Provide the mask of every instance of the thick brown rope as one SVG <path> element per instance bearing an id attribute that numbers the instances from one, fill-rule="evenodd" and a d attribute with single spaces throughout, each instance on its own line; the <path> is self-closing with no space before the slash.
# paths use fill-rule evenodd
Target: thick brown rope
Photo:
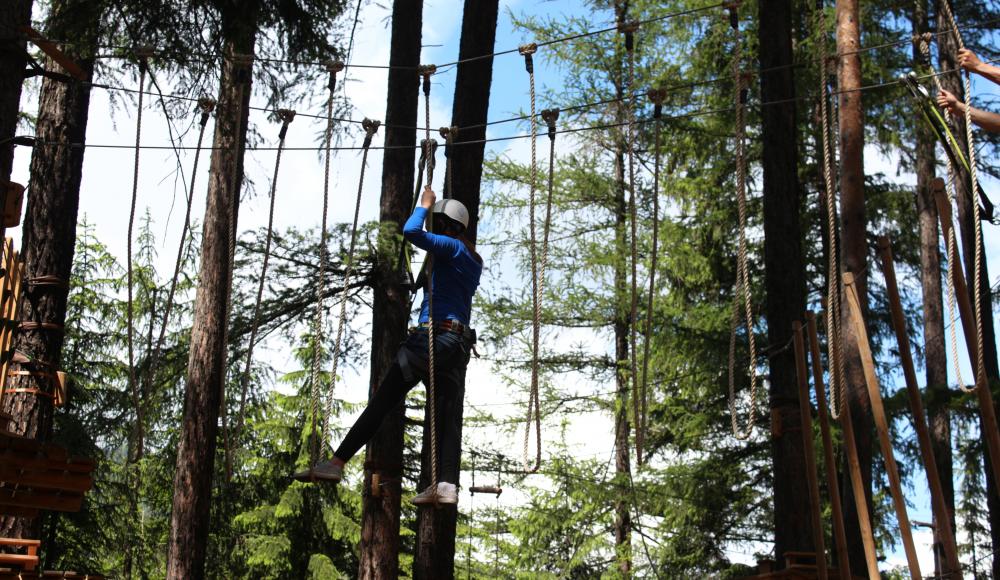
<path id="1" fill-rule="evenodd" d="M 140 73 L 137 112 L 134 168 L 130 211 L 127 235 L 127 346 L 129 371 L 128 382 L 131 395 L 136 414 L 136 434 L 135 461 L 141 459 L 143 455 L 144 439 L 144 421 L 142 409 L 142 404 L 136 377 L 134 345 L 134 334 L 135 330 L 133 280 L 134 276 L 133 257 L 133 234 L 137 202 L 143 103 L 145 88 L 145 82 L 148 66 L 148 58 L 144 52 L 140 51 L 138 55 L 140 59 L 139 68 Z"/>
<path id="2" fill-rule="evenodd" d="M 658 255 L 659 205 L 659 192 L 661 153 L 661 133 L 662 105 L 667 93 L 662 89 L 652 89 L 647 93 L 654 106 L 653 117 L 656 121 L 653 126 L 654 136 L 654 156 L 652 226 L 652 243 L 650 261 L 649 283 L 643 334 L 644 338 L 641 378 L 641 389 L 639 395 L 641 399 L 641 410 L 636 427 L 637 449 L 644 449 L 645 439 L 648 426 L 648 374 L 650 355 L 655 286 Z M 640 455 L 637 459 L 641 466 L 645 457 Z"/>
<path id="3" fill-rule="evenodd" d="M 728 5 L 730 22 L 735 38 L 732 66 L 734 82 L 736 122 L 735 133 L 735 146 L 738 214 L 739 224 L 737 278 L 734 290 L 734 301 L 732 315 L 728 365 L 729 405 L 733 434 L 738 440 L 747 440 L 755 428 L 758 385 L 756 363 L 756 346 L 748 268 L 747 233 L 746 169 L 745 148 L 747 78 L 741 69 L 742 47 L 742 37 L 739 27 L 738 12 L 739 2 Z M 745 428 L 740 428 L 736 416 L 735 387 L 736 365 L 736 340 L 741 308 L 746 326 L 749 346 L 749 356 L 750 396 L 748 410 L 749 417 Z"/>
<path id="4" fill-rule="evenodd" d="M 532 43 L 519 46 L 519 52 L 524 58 L 526 71 L 529 76 L 531 143 L 529 213 L 529 248 L 532 288 L 532 307 L 533 311 L 532 330 L 532 352 L 531 373 L 527 413 L 524 436 L 523 451 L 524 470 L 529 473 L 537 472 L 541 464 L 541 451 L 539 383 L 539 363 L 541 314 L 540 289 L 536 224 L 537 150 L 536 96 L 533 60 L 533 55 L 537 50 L 537 45 Z M 529 456 L 529 441 L 532 420 L 534 420 L 536 435 L 536 453 L 533 464 Z"/>
<path id="5" fill-rule="evenodd" d="M 836 202 L 837 192 L 834 174 L 833 148 L 831 142 L 831 119 L 828 96 L 829 91 L 826 25 L 825 11 L 821 2 L 818 8 L 818 42 L 820 46 L 818 67 L 820 72 L 820 107 L 822 131 L 822 156 L 825 196 L 826 221 L 828 241 L 826 334 L 828 338 L 830 385 L 829 406 L 830 416 L 835 420 L 839 420 L 843 406 L 846 401 L 846 394 L 841 332 L 841 306 L 842 286 L 838 255 L 839 231 L 837 227 L 837 207 Z"/>
<path id="6" fill-rule="evenodd" d="M 320 441 L 323 437 L 318 433 L 321 390 L 320 382 L 321 356 L 323 341 L 323 318 L 325 314 L 324 299 L 325 281 L 328 258 L 327 246 L 328 242 L 328 223 L 330 180 L 332 157 L 331 145 L 334 124 L 333 111 L 336 88 L 336 74 L 344 70 L 344 62 L 332 61 L 326 64 L 329 74 L 327 107 L 326 108 L 327 123 L 324 135 L 324 149 L 325 153 L 324 168 L 323 199 L 321 221 L 318 276 L 316 287 L 316 306 L 313 323 L 313 355 L 311 364 L 310 395 L 311 414 L 310 465 L 315 465 L 319 461 Z"/>
<path id="7" fill-rule="evenodd" d="M 427 392 L 429 416 L 429 431 L 431 443 L 431 487 L 436 488 L 438 480 L 438 451 L 436 405 L 436 393 L 435 334 L 433 306 L 433 255 L 429 252 L 426 259 L 427 265 L 426 286 L 425 291 L 428 302 L 428 324 L 427 328 L 428 342 L 428 371 Z M 430 136 L 430 103 L 431 77 L 436 71 L 436 65 L 421 65 L 419 72 L 422 77 L 422 87 L 425 98 L 425 140 L 429 144 L 433 141 Z M 432 185 L 434 163 L 428 160 L 426 176 L 426 187 L 430 189 Z M 428 230 L 433 231 L 433 206 L 428 213 L 427 224 Z"/>
<path id="8" fill-rule="evenodd" d="M 244 425 L 246 403 L 254 350 L 256 344 L 260 321 L 260 312 L 270 257 L 272 240 L 278 175 L 287 132 L 290 123 L 294 120 L 295 110 L 281 109 L 276 113 L 282 124 L 279 134 L 279 141 L 271 185 L 268 218 L 266 231 L 264 251 L 251 323 L 251 327 L 244 366 L 241 376 L 241 393 L 236 422 L 232 436 L 233 441 L 237 441 Z M 231 456 L 227 456 L 227 478 L 231 478 Z"/>
<path id="9" fill-rule="evenodd" d="M 354 267 L 359 218 L 363 187 L 368 154 L 372 140 L 381 124 L 380 121 L 365 118 L 362 125 L 365 131 L 360 174 L 352 225 L 352 230 L 345 268 L 344 281 L 341 294 L 338 324 L 332 356 L 332 363 L 330 384 L 323 416 L 325 422 L 321 446 L 322 452 L 326 452 L 329 435 L 329 421 L 332 414 L 332 409 L 343 335 L 346 324 L 346 307 L 349 300 L 349 289 Z"/>
<path id="10" fill-rule="evenodd" d="M 972 199 L 974 236 L 974 306 L 976 321 L 977 356 L 975 373 L 976 377 L 976 386 L 987 383 L 985 364 L 981 281 L 983 269 L 983 242 L 979 201 L 976 198 L 979 187 L 972 119 L 972 95 L 970 71 L 966 70 L 963 77 L 965 97 L 965 128 L 971 186 L 969 194 Z M 941 0 L 942 9 L 952 25 L 958 48 L 962 49 L 965 47 L 961 33 L 951 8 L 949 0 Z"/>

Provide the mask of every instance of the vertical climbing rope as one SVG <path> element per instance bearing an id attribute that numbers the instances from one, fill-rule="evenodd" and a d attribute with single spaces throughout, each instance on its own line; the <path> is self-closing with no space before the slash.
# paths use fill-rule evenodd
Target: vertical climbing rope
<path id="1" fill-rule="evenodd" d="M 131 395 L 136 412 L 136 432 L 135 461 L 143 457 L 144 435 L 142 404 L 136 377 L 134 345 L 134 305 L 133 282 L 134 275 L 133 258 L 133 232 L 136 212 L 140 159 L 143 100 L 150 53 L 146 48 L 136 50 L 136 55 L 139 59 L 139 84 L 133 179 L 130 210 L 127 235 L 127 346 L 129 371 L 128 382 Z"/>
<path id="2" fill-rule="evenodd" d="M 977 164 L 976 160 L 971 108 L 972 96 L 970 71 L 966 70 L 963 75 L 965 98 L 965 127 L 971 185 L 969 194 L 972 202 L 973 210 L 974 244 L 974 306 L 976 322 L 977 357 L 975 373 L 977 386 L 987 383 L 985 367 L 984 342 L 981 284 L 983 261 L 982 251 L 983 243 L 979 201 L 975 198 L 979 189 Z M 965 48 L 962 36 L 951 8 L 949 0 L 941 0 L 942 10 L 950 23 L 959 49 Z"/>
<path id="3" fill-rule="evenodd" d="M 742 35 L 740 31 L 738 14 L 739 2 L 732 2 L 726 5 L 729 15 L 729 21 L 735 37 L 732 65 L 734 84 L 736 121 L 735 134 L 735 143 L 737 194 L 739 227 L 737 277 L 734 292 L 734 302 L 732 315 L 728 365 L 729 405 L 733 435 L 740 440 L 747 440 L 755 428 L 758 385 L 756 363 L 757 358 L 748 268 L 747 245 L 747 216 L 745 138 L 746 123 L 745 114 L 748 93 L 747 78 L 741 69 L 742 47 Z M 741 308 L 743 312 L 748 337 L 749 351 L 748 371 L 750 378 L 749 418 L 745 429 L 740 429 L 736 415 L 735 393 L 736 357 L 736 340 Z"/>
<path id="4" fill-rule="evenodd" d="M 232 435 L 232 441 L 237 441 L 244 425 L 246 401 L 254 351 L 259 330 L 260 318 L 260 311 L 270 257 L 270 253 L 273 236 L 273 227 L 278 176 L 281 160 L 288 128 L 295 116 L 295 110 L 279 109 L 276 114 L 282 123 L 279 133 L 279 139 L 270 191 L 270 199 L 263 257 L 253 312 L 245 362 L 241 376 L 241 393 L 235 426 Z M 232 469 L 231 453 L 227 452 L 226 457 L 226 468 L 227 480 L 231 479 Z"/>
<path id="5" fill-rule="evenodd" d="M 445 156 L 447 161 L 446 166 L 446 185 L 442 197 L 445 199 L 453 198 L 454 193 L 452 177 L 453 173 L 453 161 L 451 157 L 454 150 L 454 138 L 458 135 L 459 128 L 454 125 L 449 127 L 441 127 L 439 130 L 440 135 L 445 139 Z"/>
<path id="6" fill-rule="evenodd" d="M 950 348 L 953 367 L 957 383 L 960 389 L 967 392 L 975 391 L 975 384 L 970 388 L 966 387 L 961 367 L 959 354 L 957 328 L 959 323 L 958 319 L 954 281 L 951 268 L 957 267 L 962 268 L 958 255 L 957 240 L 957 225 L 953 224 L 946 235 L 946 260 L 949 273 L 946 277 L 946 292 L 950 322 L 949 329 Z M 957 170 L 951 160 L 951 155 L 945 155 L 948 178 L 946 182 L 946 191 L 949 202 L 952 206 L 957 206 Z M 917 38 L 919 49 L 925 58 L 932 73 L 936 73 L 931 61 L 930 41 L 933 36 L 929 33 L 924 33 Z M 931 74 L 936 89 L 941 92 L 943 87 L 937 74 Z M 949 110 L 944 110 L 944 116 L 948 121 L 952 121 Z"/>
<path id="7" fill-rule="evenodd" d="M 146 384 L 151 384 L 155 379 L 159 360 L 165 339 L 174 302 L 174 298 L 183 263 L 184 251 L 187 245 L 187 236 L 190 229 L 191 214 L 193 203 L 194 190 L 201 151 L 208 121 L 216 103 L 212 98 L 200 98 L 198 102 L 198 107 L 201 112 L 199 123 L 199 132 L 194 156 L 191 179 L 187 194 L 185 215 L 176 258 L 173 275 L 168 290 L 161 326 L 150 360 L 147 370 Z"/>
<path id="8" fill-rule="evenodd" d="M 650 263 L 649 283 L 643 334 L 644 340 L 641 381 L 641 406 L 639 420 L 636 426 L 636 441 L 637 449 L 644 449 L 644 445 L 648 422 L 648 370 L 649 366 L 655 285 L 658 254 L 659 198 L 662 105 L 666 96 L 666 91 L 662 89 L 650 89 L 647 94 L 654 106 L 653 117 L 655 121 L 653 125 L 654 137 L 654 170 L 653 174 L 652 241 Z M 643 456 L 639 453 L 637 459 L 639 465 L 643 465 Z"/>
<path id="9" fill-rule="evenodd" d="M 538 256 L 536 224 L 537 156 L 537 138 L 536 97 L 533 60 L 533 54 L 538 50 L 535 42 L 518 47 L 519 52 L 524 58 L 526 71 L 529 76 L 531 138 L 530 183 L 529 208 L 529 229 L 530 235 L 529 250 L 532 281 L 532 307 L 533 311 L 532 336 L 532 354 L 530 387 L 524 436 L 523 453 L 524 470 L 529 473 L 537 472 L 541 464 L 540 408 L 539 391 L 539 359 L 541 319 L 540 288 L 538 272 Z M 529 445 L 531 425 L 533 418 L 535 423 L 536 439 L 536 455 L 532 465 L 529 455 Z"/>
<path id="10" fill-rule="evenodd" d="M 330 384 L 323 415 L 324 423 L 321 448 L 325 454 L 329 437 L 329 419 L 331 415 L 338 369 L 338 365 L 341 353 L 343 332 L 346 325 L 346 308 L 349 298 L 348 294 L 354 266 L 358 226 L 363 187 L 368 154 L 372 140 L 381 124 L 380 121 L 365 118 L 362 122 L 362 126 L 365 131 L 365 136 L 362 147 L 362 155 L 360 175 L 352 224 L 352 230 L 345 268 L 344 280 L 340 300 L 340 306 L 337 331 L 335 337 L 333 353 Z"/>
<path id="11" fill-rule="evenodd" d="M 428 324 L 427 328 L 428 342 L 428 373 L 427 390 L 429 417 L 429 430 L 431 442 L 431 487 L 436 488 L 438 480 L 438 465 L 437 458 L 438 454 L 436 404 L 435 326 L 433 308 L 433 254 L 427 253 L 426 286 L 425 291 L 428 302 Z M 422 80 L 422 88 L 425 98 L 425 140 L 429 145 L 432 141 L 430 134 L 430 103 L 431 77 L 436 71 L 436 65 L 422 65 L 419 70 Z M 426 187 L 430 188 L 432 184 L 434 163 L 428 161 Z M 427 224 L 428 230 L 433 231 L 433 206 L 428 213 Z"/>
<path id="12" fill-rule="evenodd" d="M 828 241 L 826 334 L 828 338 L 830 384 L 829 409 L 831 417 L 835 420 L 839 420 L 842 408 L 846 401 L 846 394 L 841 335 L 841 298 L 842 294 L 838 252 L 838 237 L 836 199 L 837 190 L 834 178 L 834 165 L 831 141 L 831 118 L 829 106 L 828 66 L 826 22 L 823 0 L 819 0 L 817 7 L 818 18 L 819 70 L 820 107 L 822 130 L 822 158 L 825 193 L 826 220 Z"/>
<path id="13" fill-rule="evenodd" d="M 336 75 L 346 67 L 342 61 L 329 61 L 326 66 L 329 73 L 328 94 L 326 109 L 326 118 L 327 122 L 324 134 L 324 168 L 323 199 L 321 220 L 318 275 L 315 295 L 316 305 L 313 322 L 313 355 L 311 363 L 310 394 L 311 414 L 310 465 L 314 465 L 319 461 L 320 440 L 323 436 L 318 436 L 318 417 L 321 393 L 320 381 L 321 355 L 323 340 L 323 318 L 325 314 L 324 299 L 325 281 L 328 258 L 327 246 L 328 242 L 328 224 L 330 177 L 332 158 L 331 144 L 334 125 L 333 111 L 336 88 Z"/>
<path id="14" fill-rule="evenodd" d="M 628 162 L 628 172 L 630 239 L 630 268 L 631 272 L 630 289 L 629 333 L 629 370 L 633 416 L 633 424 L 636 430 L 635 442 L 637 463 L 641 465 L 643 461 L 642 437 L 638 434 L 641 427 L 641 405 L 639 393 L 639 382 L 637 346 L 638 294 L 638 271 L 637 200 L 634 145 L 635 135 L 635 111 L 633 86 L 635 82 L 635 33 L 640 25 L 634 21 L 618 23 L 618 31 L 624 34 L 627 57 L 627 76 L 625 82 L 625 92 L 628 96 L 623 101 L 626 111 L 626 126 L 625 145 Z"/>

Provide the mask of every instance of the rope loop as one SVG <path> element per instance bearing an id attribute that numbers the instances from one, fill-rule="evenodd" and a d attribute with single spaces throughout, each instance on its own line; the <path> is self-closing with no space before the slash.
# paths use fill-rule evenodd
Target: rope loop
<path id="1" fill-rule="evenodd" d="M 236 81 L 241 83 L 248 84 L 251 82 L 250 70 L 252 67 L 254 60 L 254 56 L 249 54 L 235 53 L 229 57 L 235 70 Z"/>
<path id="2" fill-rule="evenodd" d="M 276 112 L 278 119 L 282 121 L 282 126 L 279 132 L 279 139 L 283 141 L 286 136 L 289 124 L 294 120 L 296 113 L 294 110 L 286 109 L 280 109 Z"/>
<path id="3" fill-rule="evenodd" d="M 201 117 L 199 123 L 202 128 L 206 126 L 210 116 L 216 106 L 216 102 L 214 99 L 203 97 L 198 100 L 198 107 L 201 112 Z"/>
<path id="4" fill-rule="evenodd" d="M 738 11 L 742 4 L 742 0 L 733 0 L 723 4 L 723 8 L 726 10 L 730 26 L 734 31 L 739 29 L 739 15 Z"/>
<path id="5" fill-rule="evenodd" d="M 329 75 L 328 88 L 331 94 L 336 91 L 336 75 L 345 69 L 345 65 L 343 61 L 333 59 L 326 61 L 325 65 Z"/>
<path id="6" fill-rule="evenodd" d="M 634 35 L 638 30 L 640 25 L 637 20 L 631 20 L 627 21 L 620 21 L 617 26 L 618 32 L 625 35 L 625 48 L 630 54 L 634 49 Z"/>
<path id="7" fill-rule="evenodd" d="M 538 48 L 536 43 L 530 43 L 519 46 L 518 51 L 525 59 L 525 69 L 530 74 L 534 74 L 533 57 L 532 55 L 536 53 Z"/>
<path id="8" fill-rule="evenodd" d="M 418 73 L 422 79 L 422 88 L 423 94 L 427 97 L 429 97 L 431 88 L 431 76 L 437 72 L 437 67 L 433 64 L 426 64 L 418 66 Z"/>
<path id="9" fill-rule="evenodd" d="M 373 137 L 376 133 L 381 125 L 381 121 L 365 118 L 362 122 L 362 126 L 366 133 L 362 148 L 367 149 L 370 147 Z"/>
<path id="10" fill-rule="evenodd" d="M 455 138 L 459 132 L 459 127 L 454 126 L 439 127 L 439 133 L 445 141 L 445 156 L 450 157 L 453 143 Z"/>
<path id="11" fill-rule="evenodd" d="M 560 114 L 560 108 L 552 108 L 550 109 L 545 109 L 541 111 L 541 116 L 547 125 L 548 129 L 548 135 L 550 140 L 554 141 L 556 136 L 556 123 Z"/>
<path id="12" fill-rule="evenodd" d="M 149 65 L 149 61 L 155 54 L 155 48 L 150 45 L 141 45 L 134 48 L 133 52 L 137 58 L 141 70 L 148 71 Z"/>
<path id="13" fill-rule="evenodd" d="M 433 173 L 436 166 L 436 154 L 438 143 L 435 139 L 425 139 L 421 141 L 421 145 L 423 152 L 422 154 L 425 158 L 426 176 L 426 182 L 429 186 L 433 181 Z"/>

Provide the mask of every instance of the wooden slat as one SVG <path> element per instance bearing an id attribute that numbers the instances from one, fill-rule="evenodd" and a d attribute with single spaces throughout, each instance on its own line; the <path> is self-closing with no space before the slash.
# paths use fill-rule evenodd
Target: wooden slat
<path id="1" fill-rule="evenodd" d="M 17 490 L 6 488 L 0 488 L 0 504 L 13 505 L 13 506 L 46 510 L 76 512 L 82 507 L 83 494 L 71 494 L 67 492 L 57 492 L 38 490 Z"/>
<path id="2" fill-rule="evenodd" d="M 844 283 L 855 337 L 871 405 L 872 414 L 876 427 L 887 475 L 889 480 L 891 494 L 912 580 L 922 580 L 920 569 L 904 498 L 902 494 L 900 479 L 892 445 L 891 436 L 880 390 L 880 386 L 877 376 L 857 289 L 852 272 L 844 272 Z"/>
<path id="3" fill-rule="evenodd" d="M 13 452 L 8 451 L 4 452 L 0 451 L 0 463 L 9 464 L 11 468 L 26 470 L 65 471 L 77 474 L 90 474 L 94 469 L 94 465 L 82 462 L 78 463 L 49 459 L 43 456 Z"/>
<path id="4" fill-rule="evenodd" d="M 37 555 L 8 554 L 0 553 L 0 565 L 12 565 L 23 569 L 26 571 L 32 571 L 39 564 L 39 559 Z"/>
<path id="5" fill-rule="evenodd" d="M 0 504 L 0 515 L 12 516 L 22 518 L 36 518 L 39 514 L 39 510 L 34 508 L 25 508 L 17 506 L 13 506 Z"/>
<path id="6" fill-rule="evenodd" d="M 13 538 L 0 538 L 0 546 L 34 547 L 37 548 L 41 544 L 40 540 Z"/>
<path id="7" fill-rule="evenodd" d="M 84 493 L 90 490 L 94 484 L 92 479 L 87 473 L 76 473 L 64 470 L 56 470 L 43 468 L 27 469 L 19 468 L 6 463 L 0 465 L 0 482 L 26 487 L 69 491 Z"/>

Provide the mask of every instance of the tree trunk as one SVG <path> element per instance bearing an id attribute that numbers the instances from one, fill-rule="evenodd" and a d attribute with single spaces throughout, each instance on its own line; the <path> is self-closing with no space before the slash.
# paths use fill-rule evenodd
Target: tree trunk
<path id="1" fill-rule="evenodd" d="M 630 460 L 630 426 L 628 414 L 630 386 L 628 371 L 630 327 L 629 310 L 628 261 L 627 227 L 628 211 L 625 180 L 625 153 L 621 149 L 616 153 L 615 166 L 615 231 L 617 254 L 614 277 L 615 291 L 614 295 L 615 313 L 614 325 L 616 368 L 615 422 L 615 483 L 621 485 L 631 479 Z M 619 573 L 628 578 L 632 570 L 630 501 L 625 493 L 618 493 L 614 504 L 615 520 L 614 524 L 616 554 Z M 623 93 L 619 84 L 617 91 Z"/>
<path id="2" fill-rule="evenodd" d="M 223 60 L 201 248 L 201 263 L 194 309 L 183 417 L 178 445 L 168 551 L 167 579 L 197 580 L 204 577 L 219 415 L 226 374 L 226 341 L 228 322 L 228 302 L 231 291 L 231 238 L 237 222 L 239 198 L 244 169 L 243 160 L 248 121 L 252 66 L 228 58 Z M 225 22 L 227 54 L 253 55 L 256 32 L 256 15 L 252 12 L 241 20 Z"/>
<path id="3" fill-rule="evenodd" d="M 394 68 L 388 74 L 385 145 L 404 147 L 384 150 L 380 219 L 383 233 L 379 242 L 379 255 L 372 274 L 375 295 L 380 298 L 373 302 L 370 396 L 374 393 L 384 373 L 394 362 L 399 345 L 405 338 L 410 312 L 410 294 L 401 283 L 398 261 L 400 239 L 399 234 L 408 215 L 414 188 L 415 130 L 394 127 L 415 127 L 418 123 L 419 84 L 412 68 Z M 358 578 L 370 580 L 399 577 L 400 534 L 399 536 L 404 423 L 404 404 L 399 404 L 386 418 L 381 428 L 367 446 L 366 452 Z M 390 65 L 398 67 L 415 67 L 419 64 L 423 1 L 395 0 L 393 4 Z M 377 473 L 381 481 L 377 498 L 372 493 L 372 477 Z"/>
<path id="4" fill-rule="evenodd" d="M 933 513 L 933 521 L 938 522 L 946 518 L 951 522 L 952 530 L 956 530 L 949 404 L 951 398 L 948 383 L 941 278 L 941 256 L 939 244 L 938 213 L 930 186 L 935 176 L 936 153 L 934 135 L 924 123 L 917 123 L 916 128 L 916 201 L 919 225 L 922 297 L 923 301 L 923 332 L 927 390 L 926 396 L 930 428 L 931 443 L 948 513 Z M 920 34 L 929 29 L 926 1 L 917 0 L 912 20 L 914 34 Z M 941 575 L 945 560 L 940 537 L 935 533 L 935 575 Z M 913 48 L 914 70 L 923 70 L 927 63 L 915 41 Z"/>
<path id="5" fill-rule="evenodd" d="M 455 138 L 456 143 L 468 141 L 476 142 L 485 139 L 494 58 L 488 57 L 458 64 L 451 126 L 466 127 Z M 414 578 L 445 579 L 454 577 L 455 540 L 457 523 L 457 510 L 455 506 L 446 506 L 441 509 L 418 509 L 417 551 L 414 566 Z M 474 244 L 476 240 L 481 178 L 486 144 L 481 142 L 474 145 L 456 146 L 446 161 L 451 167 L 454 192 L 444 187 L 444 197 L 453 197 L 465 205 L 471 215 L 467 234 Z M 465 0 L 459 56 L 459 61 L 490 54 L 494 52 L 499 0 Z M 421 490 L 430 481 L 429 438 L 425 429 L 421 482 Z M 463 415 L 463 401 L 456 396 L 456 400 L 446 400 L 447 407 Z M 429 417 L 424 424 L 429 427 Z"/>
<path id="6" fill-rule="evenodd" d="M 967 187 L 968 173 L 956 167 L 956 185 L 957 211 L 961 248 L 970 300 L 975 304 L 975 229 L 980 224 L 975 224 L 972 203 L 978 203 Z M 981 293 L 978 298 L 983 316 L 982 320 L 985 370 L 989 385 L 995 386 L 1000 377 L 998 363 L 988 266 L 984 249 L 980 282 Z M 994 552 L 1000 550 L 1000 495 L 994 482 L 988 449 L 985 443 L 983 447 L 987 501 L 989 513 L 991 539 Z M 942 70 L 953 70 L 957 68 L 957 48 L 953 34 L 939 35 L 939 65 Z M 961 100 L 966 100 L 962 78 L 959 74 L 947 74 L 940 77 L 943 87 Z M 963 115 L 952 115 L 953 131 L 962 147 L 966 148 L 966 133 Z M 951 30 L 951 22 L 938 10 L 937 21 L 938 30 Z M 993 557 L 993 576 L 1000 578 L 1000 557 Z M 995 402 L 995 407 L 1000 414 L 1000 406 Z"/>
<path id="7" fill-rule="evenodd" d="M 797 162 L 796 107 L 792 106 L 762 108 L 762 152 L 766 312 L 769 344 L 787 344 L 792 335 L 792 323 L 801 319 L 805 309 L 805 286 L 799 213 L 801 201 Z M 808 470 L 816 470 L 815 465 L 806 465 L 803 440 L 797 434 L 801 422 L 794 352 L 789 348 L 770 356 L 770 407 L 780 418 L 784 435 L 772 438 L 771 445 L 774 479 L 775 557 L 782 568 L 785 551 L 813 551 L 812 527 L 806 514 L 810 513 L 810 498 L 801 484 Z M 761 75 L 761 98 L 764 102 L 795 99 L 792 64 L 792 0 L 774 0 L 758 7 L 760 12 L 758 32 L 761 68 L 769 72 Z"/>
<path id="8" fill-rule="evenodd" d="M 842 254 L 843 268 L 853 273 L 863 312 L 867 307 L 866 242 L 866 222 L 864 202 L 864 170 L 863 159 L 864 133 L 861 85 L 862 81 L 860 54 L 860 17 L 858 0 L 837 0 L 836 7 L 837 24 L 836 29 L 837 53 L 843 55 L 838 62 L 840 151 L 841 155 L 841 173 L 840 177 L 842 232 Z M 857 509 L 871 509 L 872 452 L 872 429 L 871 410 L 849 309 L 845 300 L 842 305 L 842 333 L 847 397 L 851 412 L 867 506 L 855 506 L 849 477 L 845 477 L 843 488 L 846 530 L 849 544 L 848 550 L 854 573 L 860 575 L 866 575 L 865 556 L 857 519 Z"/>
<path id="9" fill-rule="evenodd" d="M 81 147 L 39 145 L 33 152 L 30 168 L 31 189 L 24 218 L 21 256 L 25 264 L 25 280 L 52 275 L 62 283 L 49 285 L 27 283 L 20 299 L 19 320 L 28 322 L 52 324 L 62 330 L 66 316 L 68 283 L 73 262 L 79 195 L 85 150 Z M 90 85 L 43 79 L 35 134 L 38 141 L 64 144 L 85 142 L 90 98 Z M 66 0 L 53 4 L 48 31 L 51 36 L 77 38 L 81 43 L 65 46 L 66 54 L 77 62 L 89 78 L 93 70 L 94 43 L 102 12 L 91 2 L 84 0 Z M 23 436 L 44 441 L 51 438 L 53 426 L 53 406 L 51 398 L 27 393 L 11 393 L 4 398 L 0 411 L 14 416 L 14 431 Z M 13 349 L 42 364 L 25 365 L 16 370 L 52 372 L 59 369 L 64 335 L 61 330 L 15 332 Z M 41 519 L 0 518 L 0 536 L 38 538 L 41 530 Z M 11 388 L 37 388 L 46 393 L 53 393 L 54 383 L 43 376 L 12 376 L 7 379 Z M 46 70 L 61 72 L 61 67 L 47 60 Z"/>
<path id="10" fill-rule="evenodd" d="M 19 104 L 25 69 L 27 63 L 26 42 L 19 39 L 23 37 L 22 27 L 30 24 L 32 0 L 7 0 L 0 5 L 0 142 L 5 143 L 0 146 L 0 189 L 9 181 L 13 162 L 14 146 L 5 140 L 14 137 L 18 121 Z"/>

